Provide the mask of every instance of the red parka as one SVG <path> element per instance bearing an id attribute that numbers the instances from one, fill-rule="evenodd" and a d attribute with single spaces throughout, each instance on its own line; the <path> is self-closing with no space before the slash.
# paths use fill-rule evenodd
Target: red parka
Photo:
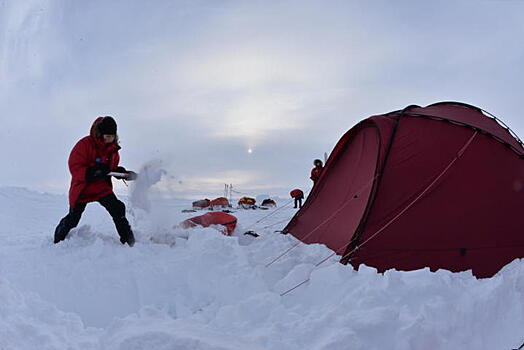
<path id="1" fill-rule="evenodd" d="M 323 167 L 315 167 L 311 170 L 311 174 L 310 179 L 314 182 L 315 182 L 319 179 L 323 169 Z"/>
<path id="2" fill-rule="evenodd" d="M 293 198 L 301 197 L 302 199 L 304 196 L 304 194 L 302 190 L 299 189 L 295 189 L 290 192 L 290 196 Z"/>
<path id="3" fill-rule="evenodd" d="M 97 162 L 108 164 L 111 171 L 115 171 L 119 163 L 119 156 L 118 151 L 120 148 L 116 142 L 107 144 L 101 138 L 96 138 L 95 133 L 96 126 L 104 117 L 98 117 L 94 122 L 91 128 L 90 135 L 79 140 L 73 148 L 70 154 L 68 163 L 70 172 L 72 176 L 71 185 L 69 192 L 69 203 L 71 208 L 78 203 L 85 203 L 95 201 L 113 192 L 111 177 L 90 182 L 86 181 L 86 170 L 90 167 L 97 165 Z"/>

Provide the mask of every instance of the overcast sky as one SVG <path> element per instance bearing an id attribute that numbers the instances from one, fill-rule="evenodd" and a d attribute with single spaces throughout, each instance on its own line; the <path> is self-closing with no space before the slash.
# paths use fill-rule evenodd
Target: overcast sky
<path id="1" fill-rule="evenodd" d="M 96 0 L 84 1 L 0 0 L 0 151 L 1 157 L 0 186 L 21 186 L 49 192 L 67 193 L 70 179 L 66 161 L 74 142 L 87 134 L 96 116 L 111 115 L 118 121 L 123 166 L 137 170 L 148 161 L 161 160 L 168 174 L 157 188 L 177 196 L 197 196 L 220 194 L 224 183 L 232 183 L 238 190 L 252 194 L 284 195 L 294 187 L 310 188 L 309 172 L 314 158 L 322 158 L 348 129 L 367 116 L 397 110 L 411 104 L 425 105 L 444 100 L 462 101 L 484 108 L 505 121 L 519 136 L 524 137 L 524 118 L 521 105 L 524 99 L 524 1 L 218 1 L 118 1 Z M 116 190 L 125 191 L 119 183 Z"/>

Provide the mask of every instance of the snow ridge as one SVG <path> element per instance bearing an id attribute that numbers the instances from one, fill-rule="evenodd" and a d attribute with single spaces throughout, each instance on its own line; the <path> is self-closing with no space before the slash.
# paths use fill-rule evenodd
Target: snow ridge
<path id="1" fill-rule="evenodd" d="M 52 245 L 51 233 L 67 206 L 66 196 L 47 195 L 22 189 L 0 188 L 0 318 L 0 349 L 222 349 L 226 350 L 247 349 L 506 349 L 516 348 L 524 339 L 524 264 L 517 259 L 492 279 L 477 280 L 470 273 L 432 272 L 425 270 L 406 272 L 390 271 L 379 275 L 373 268 L 363 267 L 357 272 L 332 259 L 314 270 L 314 264 L 331 253 L 322 245 L 300 245 L 268 268 L 264 264 L 297 242 L 293 237 L 262 229 L 258 238 L 241 235 L 242 229 L 265 215 L 267 211 L 236 211 L 240 226 L 233 237 L 222 236 L 214 228 L 181 230 L 172 226 L 193 214 L 180 213 L 190 202 L 172 200 L 170 207 L 152 200 L 150 213 L 128 206 L 138 240 L 134 248 L 120 245 L 108 215 L 95 204 L 91 204 L 80 224 L 62 244 Z M 282 298 L 280 293 L 309 276 L 310 282 Z M 286 208 L 270 219 L 276 223 L 294 214 L 293 209 Z M 160 234 L 171 239 L 166 244 L 153 243 L 150 238 Z M 15 213 L 31 212 L 32 218 L 25 222 Z"/>

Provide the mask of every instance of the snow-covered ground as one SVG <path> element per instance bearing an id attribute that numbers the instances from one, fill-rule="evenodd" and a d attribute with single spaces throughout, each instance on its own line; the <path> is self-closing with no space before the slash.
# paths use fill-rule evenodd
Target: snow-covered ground
<path id="1" fill-rule="evenodd" d="M 251 210 L 235 211 L 240 223 L 234 237 L 223 236 L 212 228 L 177 229 L 172 226 L 193 214 L 180 212 L 191 204 L 182 200 L 159 200 L 151 202 L 150 213 L 128 204 L 128 216 L 137 235 L 137 244 L 132 248 L 120 244 L 110 217 L 97 203 L 89 205 L 78 228 L 71 232 L 70 238 L 58 245 L 51 243 L 54 227 L 67 210 L 67 196 L 38 193 L 26 189 L 2 187 L 0 191 L 0 349 L 149 349 L 243 349 L 366 349 L 514 349 L 524 341 L 524 264 L 516 260 L 492 279 L 476 280 L 470 273 L 430 272 L 426 270 L 407 272 L 389 271 L 383 275 L 363 266 L 358 272 L 331 259 L 314 270 L 313 265 L 331 253 L 325 246 L 300 244 L 271 266 L 265 264 L 298 242 L 292 237 L 276 233 L 295 212 L 289 205 L 253 226 L 255 222 L 272 212 Z M 309 277 L 310 281 L 285 296 L 279 294 Z M 240 234 L 251 228 L 262 235 L 257 238 Z"/>

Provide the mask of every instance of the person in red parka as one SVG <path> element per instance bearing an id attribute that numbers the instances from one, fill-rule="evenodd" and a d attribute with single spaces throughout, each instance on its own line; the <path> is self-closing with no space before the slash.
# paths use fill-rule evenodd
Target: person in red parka
<path id="1" fill-rule="evenodd" d="M 316 185 L 316 183 L 320 176 L 322 172 L 323 168 L 323 162 L 319 159 L 315 159 L 314 162 L 314 167 L 311 171 L 311 175 L 310 178 Z"/>
<path id="2" fill-rule="evenodd" d="M 134 171 L 128 171 L 119 165 L 119 149 L 116 122 L 111 116 L 97 117 L 91 128 L 90 135 L 85 137 L 78 141 L 71 151 L 68 162 L 69 168 L 72 178 L 69 193 L 69 212 L 59 223 L 55 230 L 54 239 L 55 244 L 65 239 L 71 229 L 77 226 L 87 203 L 97 201 L 109 212 L 114 222 L 122 244 L 134 245 L 135 238 L 125 214 L 125 204 L 116 197 L 113 191 L 110 172 L 116 172 L 124 174 L 118 179 L 135 180 L 137 175 Z"/>
<path id="3" fill-rule="evenodd" d="M 302 206 L 302 201 L 304 198 L 304 194 L 302 190 L 298 189 L 295 189 L 290 192 L 290 196 L 294 199 L 294 208 L 301 208 Z"/>

